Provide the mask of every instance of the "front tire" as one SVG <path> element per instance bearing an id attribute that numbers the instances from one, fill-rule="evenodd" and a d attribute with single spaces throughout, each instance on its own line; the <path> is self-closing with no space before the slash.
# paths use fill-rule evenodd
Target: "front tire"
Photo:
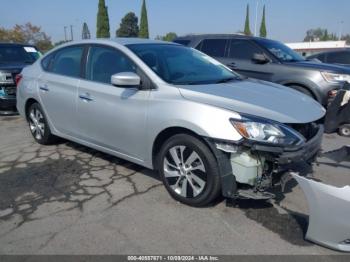
<path id="1" fill-rule="evenodd" d="M 200 140 L 193 136 L 185 134 L 180 134 L 172 137 L 166 141 L 162 147 L 158 156 L 158 169 L 164 185 L 171 196 L 176 200 L 180 202 L 191 206 L 198 207 L 207 206 L 218 197 L 221 188 L 220 183 L 220 176 L 217 162 L 213 154 L 207 146 Z"/>
<path id="2" fill-rule="evenodd" d="M 32 135 L 36 142 L 43 145 L 49 145 L 55 142 L 56 141 L 56 137 L 52 134 L 48 124 L 44 113 L 42 108 L 39 103 L 33 103 L 29 108 L 28 110 L 27 117 L 30 130 Z"/>

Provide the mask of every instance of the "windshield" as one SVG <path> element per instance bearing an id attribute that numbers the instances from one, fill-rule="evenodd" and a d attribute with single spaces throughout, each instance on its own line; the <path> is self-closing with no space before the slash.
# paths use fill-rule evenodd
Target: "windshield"
<path id="1" fill-rule="evenodd" d="M 272 53 L 280 60 L 284 62 L 292 62 L 305 61 L 305 59 L 300 55 L 285 45 L 279 42 L 265 39 L 258 39 L 260 40 L 256 40 L 256 41 L 267 49 Z"/>
<path id="2" fill-rule="evenodd" d="M 33 63 L 39 58 L 40 54 L 34 47 L 28 46 L 29 47 L 23 46 L 0 46 L 0 63 L 26 63 L 31 64 Z"/>
<path id="3" fill-rule="evenodd" d="M 178 45 L 162 44 L 134 44 L 127 47 L 134 52 L 139 57 L 160 77 L 166 82 L 177 85 L 186 85 L 209 84 L 224 82 L 235 80 L 240 78 L 239 75 L 233 72 L 217 61 L 210 57 L 200 52 L 193 49 Z"/>

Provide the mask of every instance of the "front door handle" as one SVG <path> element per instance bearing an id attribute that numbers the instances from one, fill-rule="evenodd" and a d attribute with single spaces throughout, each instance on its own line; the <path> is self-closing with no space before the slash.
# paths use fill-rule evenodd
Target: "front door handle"
<path id="1" fill-rule="evenodd" d="M 88 102 L 93 101 L 93 100 L 90 95 L 89 93 L 83 93 L 85 94 L 80 94 L 79 97 L 80 99 Z"/>

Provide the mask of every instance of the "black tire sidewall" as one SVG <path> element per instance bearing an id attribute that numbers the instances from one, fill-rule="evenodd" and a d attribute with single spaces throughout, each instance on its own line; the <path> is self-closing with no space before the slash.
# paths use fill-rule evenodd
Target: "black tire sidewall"
<path id="1" fill-rule="evenodd" d="M 220 180 L 219 171 L 218 167 L 217 162 L 213 154 L 207 146 L 203 142 L 196 138 L 190 135 L 184 134 L 180 134 L 172 137 L 165 142 L 158 155 L 157 160 L 157 167 L 164 185 L 171 196 L 176 200 L 188 205 L 196 207 L 200 207 L 208 205 L 211 202 L 217 197 L 220 190 Z M 187 147 L 197 152 L 197 153 L 201 158 L 205 167 L 206 171 L 207 179 L 205 189 L 201 192 L 199 196 L 192 198 L 185 198 L 179 195 L 170 187 L 166 178 L 165 177 L 163 169 L 164 159 L 167 153 L 172 147 L 182 145 Z"/>

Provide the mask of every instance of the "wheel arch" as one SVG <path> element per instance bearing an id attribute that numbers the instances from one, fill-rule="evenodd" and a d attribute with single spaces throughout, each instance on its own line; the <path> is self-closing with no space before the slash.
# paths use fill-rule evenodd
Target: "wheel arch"
<path id="1" fill-rule="evenodd" d="M 33 105 L 35 103 L 39 103 L 37 100 L 33 98 L 29 98 L 26 102 L 25 105 L 24 109 L 25 109 L 24 113 L 25 113 L 26 120 L 28 121 L 28 111 L 31 105 Z"/>
<path id="2" fill-rule="evenodd" d="M 287 81 L 284 81 L 279 83 L 279 84 L 292 88 L 292 86 L 298 86 L 305 89 L 306 90 L 311 93 L 314 99 L 319 102 L 322 100 L 320 96 L 315 92 L 315 88 L 313 88 L 310 84 L 299 81 L 291 80 Z"/>
<path id="3" fill-rule="evenodd" d="M 204 143 L 212 153 L 218 164 L 219 171 L 221 183 L 222 196 L 231 198 L 235 196 L 237 192 L 237 188 L 236 179 L 232 171 L 229 154 L 223 152 L 215 148 L 215 144 L 210 141 L 211 139 L 200 135 L 189 129 L 181 127 L 168 127 L 160 132 L 157 136 L 153 144 L 152 153 L 152 159 L 153 169 L 157 170 L 158 166 L 156 163 L 157 157 L 163 144 L 171 137 L 178 134 L 186 134 L 191 135 L 195 137 Z"/>
<path id="4" fill-rule="evenodd" d="M 174 127 L 169 127 L 161 131 L 156 137 L 152 146 L 152 164 L 154 169 L 157 169 L 156 159 L 159 152 L 164 143 L 171 137 L 175 135 L 182 134 L 186 134 L 191 135 L 202 141 L 205 145 L 207 145 L 211 152 L 212 148 L 208 143 L 202 136 L 191 130 L 190 129 L 178 126 L 172 126 Z"/>

